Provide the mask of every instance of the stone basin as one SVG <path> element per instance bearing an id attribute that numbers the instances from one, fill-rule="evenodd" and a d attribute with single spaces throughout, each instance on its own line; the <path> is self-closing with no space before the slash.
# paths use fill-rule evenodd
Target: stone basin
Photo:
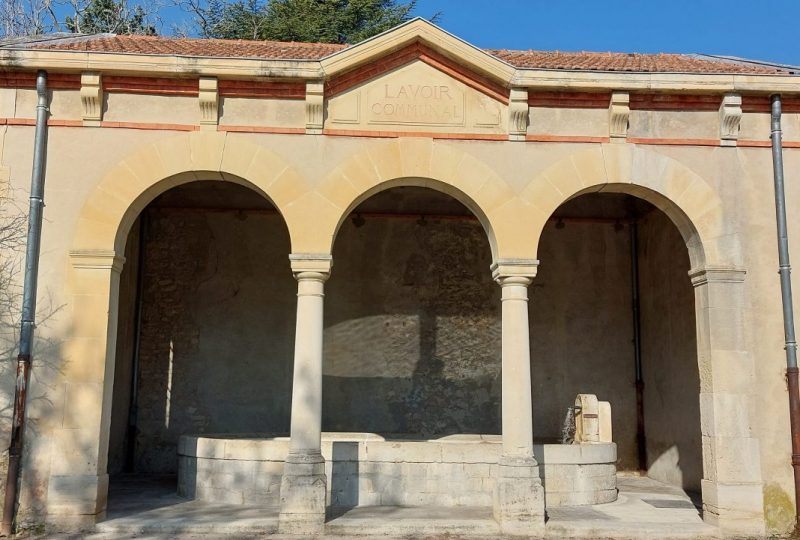
<path id="1" fill-rule="evenodd" d="M 491 506 L 497 465 L 503 448 L 500 435 L 454 435 L 427 440 L 400 435 L 386 437 L 371 433 L 323 433 L 321 450 L 326 462 L 328 505 L 334 507 L 375 506 Z M 179 444 L 178 493 L 186 498 L 230 503 L 278 506 L 282 472 L 289 445 L 289 437 L 261 434 L 182 435 Z M 545 442 L 534 445 L 534 454 L 540 466 L 547 507 L 586 505 L 614 502 L 617 497 L 616 474 L 616 443 L 554 444 Z"/>

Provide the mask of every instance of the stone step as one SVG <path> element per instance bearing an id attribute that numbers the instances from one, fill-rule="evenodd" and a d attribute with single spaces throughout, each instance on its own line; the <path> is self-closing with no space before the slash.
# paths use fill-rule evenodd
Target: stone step
<path id="1" fill-rule="evenodd" d="M 346 536 L 374 536 L 437 535 L 494 536 L 499 534 L 499 528 L 492 515 L 492 509 L 485 507 L 418 507 L 373 506 L 352 508 L 328 521 L 325 527 L 326 534 Z"/>

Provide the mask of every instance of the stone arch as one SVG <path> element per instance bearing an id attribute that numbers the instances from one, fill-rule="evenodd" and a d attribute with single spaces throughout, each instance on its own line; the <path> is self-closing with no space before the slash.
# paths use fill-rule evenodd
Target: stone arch
<path id="1" fill-rule="evenodd" d="M 713 188 L 700 176 L 678 161 L 648 149 L 631 145 L 605 144 L 572 155 L 553 164 L 530 182 L 520 195 L 523 200 L 536 208 L 535 224 L 533 238 L 537 245 L 546 221 L 561 204 L 584 193 L 605 191 L 630 194 L 646 200 L 667 214 L 679 230 L 688 248 L 692 268 L 700 268 L 708 265 L 741 266 L 740 250 L 731 224 L 726 219 L 721 200 Z"/>
<path id="2" fill-rule="evenodd" d="M 159 141 L 143 147 L 115 166 L 92 191 L 81 209 L 72 247 L 73 251 L 100 250 L 122 254 L 129 230 L 138 215 L 156 196 L 173 187 L 196 180 L 216 180 L 233 182 L 252 189 L 270 201 L 284 218 L 289 231 L 290 239 L 294 240 L 294 228 L 287 217 L 286 207 L 311 188 L 308 183 L 281 157 L 266 148 L 240 140 L 230 141 L 228 133 L 210 133 L 194 132 Z"/>
<path id="3" fill-rule="evenodd" d="M 318 243 L 309 245 L 304 251 L 330 253 L 338 229 L 351 211 L 362 202 L 379 191 L 402 185 L 409 186 L 428 187 L 452 196 L 472 211 L 481 223 L 486 233 L 495 259 L 526 256 L 515 245 L 516 237 L 504 233 L 511 230 L 511 222 L 517 213 L 512 210 L 517 201 L 514 193 L 507 183 L 486 165 L 475 157 L 450 145 L 438 143 L 428 138 L 402 138 L 387 142 L 372 144 L 366 151 L 356 154 L 337 167 L 318 187 L 315 196 L 319 198 L 318 220 L 315 225 L 319 230 Z"/>

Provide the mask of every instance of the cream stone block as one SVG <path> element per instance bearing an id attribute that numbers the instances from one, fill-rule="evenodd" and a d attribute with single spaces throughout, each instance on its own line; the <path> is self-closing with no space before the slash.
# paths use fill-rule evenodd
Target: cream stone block
<path id="1" fill-rule="evenodd" d="M 498 207 L 506 203 L 510 200 L 515 197 L 515 193 L 506 183 L 496 176 L 491 176 L 475 194 L 476 201 L 481 210 L 487 214 Z"/>
<path id="2" fill-rule="evenodd" d="M 193 132 L 188 135 L 190 144 L 190 156 L 194 170 L 201 171 L 220 171 L 227 135 L 225 132 Z"/>
<path id="3" fill-rule="evenodd" d="M 548 174 L 544 173 L 533 179 L 519 195 L 520 199 L 539 209 L 546 214 L 546 220 L 550 216 L 555 209 L 568 199 L 559 191 L 550 179 Z"/>
<path id="4" fill-rule="evenodd" d="M 287 165 L 273 153 L 263 148 L 236 138 L 230 134 L 227 138 L 220 169 L 224 174 L 233 175 L 243 180 L 256 183 L 249 173 L 254 173 L 259 177 L 263 177 L 278 168 L 282 169 Z M 265 166 L 251 167 L 257 155 L 263 152 L 267 162 Z M 270 163 L 270 157 L 274 158 L 274 163 Z"/>
<path id="5" fill-rule="evenodd" d="M 109 223 L 99 222 L 81 217 L 76 224 L 74 248 L 88 248 L 93 247 L 109 249 L 114 249 L 115 245 L 115 230 Z"/>
<path id="6" fill-rule="evenodd" d="M 487 216 L 492 226 L 497 245 L 497 251 L 494 255 L 495 259 L 535 259 L 538 245 L 537 231 L 542 230 L 536 228 L 542 221 L 542 214 L 533 206 L 518 198 L 514 198 L 498 207 Z"/>
<path id="7" fill-rule="evenodd" d="M 293 252 L 316 253 L 330 253 L 335 232 L 341 219 L 345 218 L 341 209 L 337 207 L 330 201 L 318 193 L 310 192 L 303 195 L 293 202 L 285 207 L 283 214 L 290 232 L 292 249 Z M 314 220 L 309 220 L 307 216 L 314 216 Z"/>
<path id="8" fill-rule="evenodd" d="M 191 139 L 189 134 L 184 134 L 164 139 L 153 145 L 156 152 L 163 167 L 162 172 L 164 178 L 177 174 L 189 171 L 200 170 L 195 165 L 192 159 Z M 156 178 L 151 179 L 157 181 L 163 178 Z"/>
<path id="9" fill-rule="evenodd" d="M 64 348 L 62 370 L 66 380 L 78 382 L 102 382 L 104 374 L 102 370 L 98 372 L 97 367 L 105 357 L 107 349 L 107 342 L 105 338 L 81 338 L 75 337 L 65 341 Z"/>
<path id="10" fill-rule="evenodd" d="M 714 448 L 715 461 L 713 466 L 716 471 L 716 478 L 724 482 L 755 483 L 761 483 L 761 478 L 760 456 L 758 439 L 746 437 L 713 437 L 709 442 Z"/>
<path id="11" fill-rule="evenodd" d="M 448 183 L 452 185 L 475 201 L 475 196 L 486 182 L 490 181 L 494 174 L 487 166 L 467 154 L 461 161 L 454 174 Z"/>
<path id="12" fill-rule="evenodd" d="M 625 144 L 601 144 L 606 175 L 608 182 L 626 184 L 633 182 L 633 162 L 634 146 Z"/>
<path id="13" fill-rule="evenodd" d="M 66 382 L 64 412 L 62 426 L 67 429 L 92 428 L 100 425 L 103 394 L 103 383 L 81 382 L 71 382 Z"/>
<path id="14" fill-rule="evenodd" d="M 633 182 L 641 185 L 648 186 L 651 179 L 660 178 L 670 159 L 652 150 L 642 148 L 637 146 L 634 152 L 631 166 Z"/>
<path id="15" fill-rule="evenodd" d="M 751 398 L 747 395 L 716 392 L 710 393 L 704 392 L 700 394 L 701 420 L 701 431 L 703 435 L 710 437 L 751 437 L 751 432 L 749 402 Z"/>
<path id="16" fill-rule="evenodd" d="M 763 534 L 763 489 L 761 483 L 725 483 L 702 480 L 701 484 L 704 509 L 704 519 L 726 530 L 731 530 L 741 533 Z"/>
<path id="17" fill-rule="evenodd" d="M 431 177 L 444 182 L 449 182 L 454 178 L 462 160 L 466 158 L 466 154 L 442 142 L 436 142 L 434 145 L 430 165 L 430 169 Z"/>
<path id="18" fill-rule="evenodd" d="M 86 474 L 88 475 L 70 474 L 68 475 L 51 475 L 48 482 L 47 493 L 47 510 L 48 518 L 52 516 L 67 516 L 98 515 L 103 513 L 106 507 L 108 486 L 108 475 Z"/>
<path id="19" fill-rule="evenodd" d="M 608 178 L 605 163 L 603 149 L 599 146 L 595 146 L 591 149 L 572 156 L 571 160 L 582 185 L 584 187 L 608 183 Z"/>
<path id="20" fill-rule="evenodd" d="M 752 392 L 756 380 L 754 364 L 750 353 L 746 351 L 707 349 L 706 354 L 708 358 L 710 374 L 710 383 L 709 390 L 716 392 L 728 392 L 734 395 Z"/>
<path id="21" fill-rule="evenodd" d="M 367 154 L 358 154 L 340 165 L 337 169 L 341 171 L 348 179 L 357 191 L 362 194 L 379 184 L 380 180 L 374 165 Z"/>
<path id="22" fill-rule="evenodd" d="M 546 169 L 543 174 L 549 179 L 552 184 L 562 195 L 565 201 L 584 189 L 587 185 L 579 175 L 576 169 L 572 158 L 568 158 L 557 162 Z"/>
<path id="23" fill-rule="evenodd" d="M 398 142 L 400 152 L 402 177 L 426 177 L 430 176 L 432 150 L 433 142 L 430 138 L 409 138 L 400 138 Z"/>
<path id="24" fill-rule="evenodd" d="M 151 144 L 143 148 L 139 151 L 124 160 L 124 164 L 129 168 L 133 175 L 143 180 L 145 184 L 152 185 L 161 180 L 170 176 L 163 163 L 161 157 L 155 144 Z"/>
<path id="25" fill-rule="evenodd" d="M 107 316 L 109 312 L 109 298 L 108 291 L 104 294 L 73 295 L 72 299 L 73 317 L 73 321 L 72 336 L 77 337 L 100 338 L 105 339 L 107 334 Z"/>
<path id="26" fill-rule="evenodd" d="M 50 475 L 90 475 L 98 473 L 98 457 L 99 445 L 97 441 L 97 427 L 81 429 L 54 429 L 52 435 L 52 445 L 50 469 Z"/>
<path id="27" fill-rule="evenodd" d="M 677 199 L 673 199 L 678 206 L 694 221 L 708 212 L 721 206 L 721 201 L 714 191 L 703 181 L 696 176 L 691 183 Z M 702 236 L 704 231 L 700 231 Z"/>
<path id="28" fill-rule="evenodd" d="M 399 145 L 395 142 L 389 143 L 380 142 L 374 143 L 367 147 L 367 152 L 381 181 L 391 180 L 403 177 L 401 162 L 401 158 Z"/>
<path id="29" fill-rule="evenodd" d="M 688 189 L 695 181 L 695 176 L 690 173 L 683 167 L 672 161 L 665 160 L 658 175 L 654 174 L 650 176 L 641 175 L 641 183 L 651 189 L 661 194 L 671 201 L 677 203 Z"/>
<path id="30" fill-rule="evenodd" d="M 289 167 L 288 163 L 279 155 L 265 148 L 255 147 L 252 159 L 241 177 L 245 180 L 252 183 L 261 189 L 275 202 L 272 194 L 270 188 L 277 178 L 286 171 Z M 234 164 L 239 162 L 243 163 L 245 160 L 241 158 L 242 151 L 235 150 L 231 158 L 227 160 L 227 148 L 223 160 L 223 170 L 228 170 L 228 166 L 231 170 L 239 168 Z M 234 149 L 236 144 L 233 145 Z"/>
<path id="31" fill-rule="evenodd" d="M 267 192 L 273 203 L 280 209 L 284 209 L 303 195 L 310 192 L 310 188 L 302 176 L 300 176 L 294 169 L 286 168 L 279 174 L 275 178 L 267 187 Z"/>
<path id="32" fill-rule="evenodd" d="M 317 185 L 316 191 L 329 200 L 337 207 L 344 211 L 348 209 L 354 201 L 358 200 L 361 193 L 350 181 L 348 177 L 338 168 L 334 172 L 324 178 L 321 183 Z"/>

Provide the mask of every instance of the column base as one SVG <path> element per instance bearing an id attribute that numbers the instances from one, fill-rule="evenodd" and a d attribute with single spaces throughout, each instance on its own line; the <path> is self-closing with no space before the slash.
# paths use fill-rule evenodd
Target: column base
<path id="1" fill-rule="evenodd" d="M 761 483 L 725 483 L 702 480 L 703 519 L 706 523 L 718 527 L 724 532 L 747 536 L 762 537 L 765 533 L 765 525 L 763 509 L 763 489 Z"/>
<path id="2" fill-rule="evenodd" d="M 89 530 L 98 522 L 105 519 L 108 488 L 108 474 L 101 475 L 77 475 L 73 476 L 55 475 L 50 477 L 48 483 L 47 506 L 47 516 L 46 520 L 48 531 L 57 532 L 73 532 Z"/>
<path id="3" fill-rule="evenodd" d="M 494 499 L 494 516 L 503 534 L 533 537 L 540 537 L 544 535 L 545 527 L 545 507 L 544 492 L 539 473 L 539 466 L 533 457 L 527 458 L 519 458 L 503 457 L 498 464 L 498 474 L 496 480 Z"/>
<path id="4" fill-rule="evenodd" d="M 326 508 L 326 487 L 325 462 L 321 454 L 294 454 L 290 453 L 285 462 L 284 471 L 281 483 L 280 498 L 279 533 L 283 534 L 313 536 L 322 535 L 324 531 Z"/>

